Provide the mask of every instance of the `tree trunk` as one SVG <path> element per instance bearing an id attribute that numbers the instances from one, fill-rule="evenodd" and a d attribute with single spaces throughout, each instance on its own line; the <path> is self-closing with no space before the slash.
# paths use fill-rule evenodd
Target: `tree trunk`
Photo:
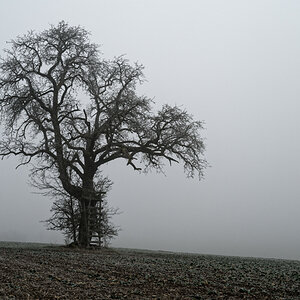
<path id="1" fill-rule="evenodd" d="M 82 195 L 80 202 L 80 212 L 79 233 L 78 242 L 81 247 L 88 247 L 90 244 L 92 235 L 95 230 L 95 225 L 97 222 L 96 217 L 97 219 L 97 214 L 94 213 L 93 210 L 99 200 L 96 197 L 93 185 L 93 180 L 91 179 L 85 182 Z"/>
<path id="2" fill-rule="evenodd" d="M 71 195 L 70 197 L 69 195 L 69 205 L 68 209 L 70 210 L 70 215 L 71 221 L 70 219 L 71 224 L 71 228 L 73 243 L 76 244 L 77 244 L 78 240 L 77 241 L 78 236 L 77 231 L 77 225 L 76 225 L 78 218 L 75 213 L 74 208 L 75 207 L 74 200 Z"/>
<path id="3" fill-rule="evenodd" d="M 78 241 L 80 246 L 85 248 L 89 246 L 90 242 L 90 235 L 89 233 L 90 231 L 88 219 L 89 219 L 89 204 L 87 200 L 85 199 L 81 199 L 80 204 L 80 213 L 79 232 Z"/>
<path id="4" fill-rule="evenodd" d="M 84 177 L 82 180 L 82 192 L 80 200 L 80 210 L 79 235 L 78 239 L 80 247 L 87 247 L 90 245 L 92 237 L 96 229 L 97 219 L 97 214 L 94 210 L 96 207 L 98 202 L 101 200 L 99 194 L 95 191 L 94 182 L 94 177 L 97 169 L 94 164 L 93 158 L 91 158 L 91 153 L 87 152 L 84 157 L 85 163 Z M 87 149 L 93 149 L 93 145 L 87 145 Z"/>

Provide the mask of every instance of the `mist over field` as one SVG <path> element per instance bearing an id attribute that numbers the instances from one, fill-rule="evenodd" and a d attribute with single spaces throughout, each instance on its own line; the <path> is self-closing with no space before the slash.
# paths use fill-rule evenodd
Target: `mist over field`
<path id="1" fill-rule="evenodd" d="M 207 169 L 203 180 L 187 179 L 181 165 L 165 166 L 165 174 L 152 173 L 146 174 L 140 173 L 127 166 L 125 161 L 117 161 L 105 166 L 103 171 L 114 183 L 108 197 L 109 205 L 120 208 L 121 214 L 114 217 L 114 222 L 123 229 L 112 243 L 113 247 L 122 247 L 204 253 L 224 255 L 300 259 L 300 187 L 299 183 L 300 173 L 300 120 L 299 116 L 300 78 L 300 22 L 299 17 L 300 1 L 232 1 L 195 1 L 157 1 L 132 0 L 122 1 L 89 0 L 84 3 L 77 0 L 13 1 L 2 3 L 0 14 L 0 55 L 5 56 L 3 49 L 10 46 L 5 42 L 31 30 L 41 31 L 63 19 L 71 25 L 80 25 L 91 32 L 91 40 L 100 45 L 104 57 L 109 58 L 123 54 L 133 62 L 137 61 L 144 64 L 146 81 L 137 91 L 154 99 L 157 109 L 165 103 L 176 104 L 193 114 L 194 118 L 205 122 L 204 136 L 207 150 L 205 156 L 211 166 Z M 15 168 L 18 163 L 16 157 L 0 161 L 0 240 L 5 241 L 64 243 L 64 238 L 60 233 L 47 231 L 42 221 L 49 217 L 52 200 L 39 195 L 28 183 L 29 167 Z"/>

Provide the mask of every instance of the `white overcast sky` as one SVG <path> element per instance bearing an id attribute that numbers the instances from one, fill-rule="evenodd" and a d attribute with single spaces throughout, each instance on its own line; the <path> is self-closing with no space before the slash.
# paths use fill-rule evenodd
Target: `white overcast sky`
<path id="1" fill-rule="evenodd" d="M 120 162 L 113 163 L 104 170 L 115 183 L 109 195 L 109 203 L 124 212 L 114 220 L 122 229 L 113 246 L 231 255 L 289 258 L 300 259 L 300 117 L 300 1 L 294 0 L 229 0 L 225 1 L 203 0 L 106 0 L 34 0 L 0 0 L 0 51 L 8 46 L 5 42 L 32 29 L 39 32 L 64 19 L 71 25 L 80 25 L 91 32 L 91 40 L 100 45 L 104 56 L 110 58 L 124 53 L 132 62 L 137 61 L 145 65 L 145 74 L 148 81 L 138 91 L 154 99 L 158 107 L 165 103 L 180 105 L 194 115 L 195 119 L 204 120 L 207 128 L 203 133 L 207 146 L 206 157 L 212 167 L 207 170 L 204 181 L 186 179 L 181 166 L 166 167 L 166 176 L 154 173 L 146 175 L 137 173 Z M 46 231 L 41 221 L 50 216 L 51 201 L 33 193 L 33 189 L 27 185 L 29 172 L 26 168 L 15 170 L 17 159 L 0 161 L 0 240 L 63 242 L 62 236 L 58 233 Z"/>

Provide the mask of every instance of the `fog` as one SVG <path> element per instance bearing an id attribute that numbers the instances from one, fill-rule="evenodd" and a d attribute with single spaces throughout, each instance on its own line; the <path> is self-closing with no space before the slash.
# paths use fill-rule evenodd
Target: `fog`
<path id="1" fill-rule="evenodd" d="M 104 171 L 114 182 L 113 188 L 107 197 L 111 206 L 118 207 L 122 213 L 114 218 L 114 222 L 123 229 L 111 245 L 115 247 L 143 248 L 225 255 L 300 259 L 300 183 L 300 120 L 299 115 L 300 79 L 300 34 L 299 1 L 254 0 L 250 1 L 213 1 L 138 0 L 92 1 L 65 0 L 23 1 L 11 0 L 1 2 L 0 19 L 0 50 L 9 46 L 5 42 L 32 29 L 40 31 L 64 19 L 71 25 L 80 25 L 91 32 L 91 40 L 100 45 L 104 56 L 110 58 L 124 53 L 132 62 L 137 61 L 144 64 L 147 81 L 139 89 L 139 93 L 154 98 L 157 108 L 166 103 L 179 105 L 194 115 L 195 119 L 205 121 L 204 137 L 207 148 L 205 155 L 211 166 L 207 169 L 203 180 L 187 179 L 181 165 L 166 166 L 165 175 L 155 173 L 141 174 L 126 166 L 126 162 L 118 161 L 106 166 Z M 0 240 L 63 243 L 64 239 L 60 233 L 47 231 L 41 222 L 50 216 L 51 200 L 34 193 L 34 189 L 27 184 L 29 171 L 26 167 L 15 169 L 18 161 L 14 158 L 0 161 Z"/>

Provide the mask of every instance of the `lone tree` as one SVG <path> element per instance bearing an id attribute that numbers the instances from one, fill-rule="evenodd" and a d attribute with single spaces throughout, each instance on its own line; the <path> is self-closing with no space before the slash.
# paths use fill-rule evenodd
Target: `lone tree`
<path id="1" fill-rule="evenodd" d="M 159 112 L 153 112 L 150 99 L 136 94 L 136 85 L 143 82 L 143 66 L 129 63 L 123 56 L 110 60 L 103 59 L 96 45 L 90 42 L 88 32 L 80 27 L 72 27 L 63 21 L 40 33 L 30 32 L 10 42 L 11 46 L 0 64 L 0 96 L 1 118 L 4 129 L 4 136 L 0 143 L 0 157 L 15 155 L 21 158 L 20 165 L 32 163 L 32 175 L 41 180 L 57 176 L 65 192 L 80 204 L 79 234 L 78 241 L 81 247 L 88 247 L 91 238 L 89 221 L 92 209 L 100 203 L 103 195 L 99 181 L 101 177 L 101 166 L 117 159 L 123 159 L 136 170 L 153 168 L 162 170 L 165 161 L 172 163 L 182 162 L 187 175 L 192 177 L 196 174 L 202 177 L 206 162 L 203 157 L 204 145 L 200 133 L 202 122 L 196 121 L 185 111 L 175 106 L 164 105 Z"/>

